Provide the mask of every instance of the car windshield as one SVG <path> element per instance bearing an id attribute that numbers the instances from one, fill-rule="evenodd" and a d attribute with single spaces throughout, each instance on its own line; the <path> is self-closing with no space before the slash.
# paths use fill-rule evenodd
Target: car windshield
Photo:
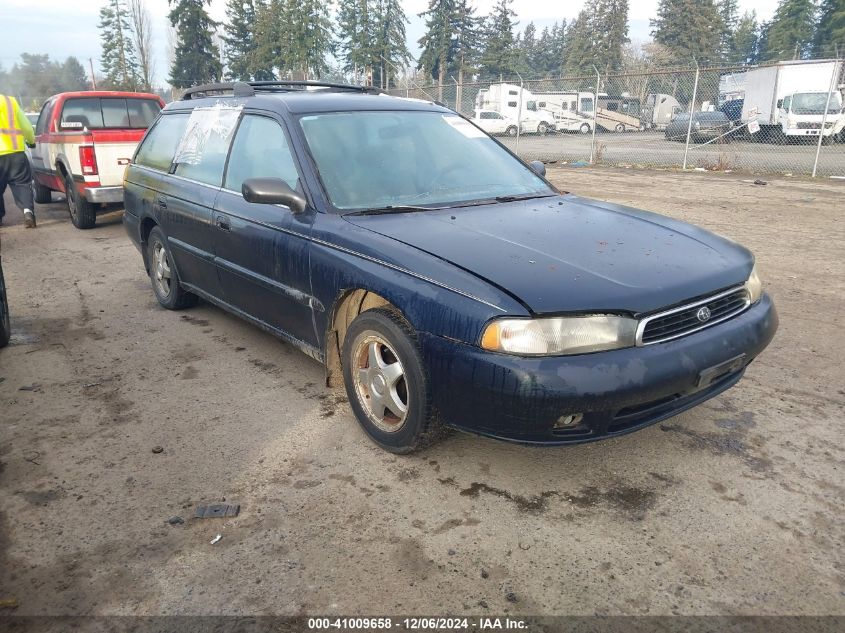
<path id="1" fill-rule="evenodd" d="M 792 99 L 791 112 L 798 115 L 824 114 L 825 110 L 825 104 L 827 97 L 827 93 L 800 93 L 794 95 Z M 830 94 L 830 101 L 828 107 L 828 113 L 838 113 L 842 107 L 841 97 L 837 91 Z"/>
<path id="2" fill-rule="evenodd" d="M 525 165 L 480 130 L 459 116 L 437 112 L 403 111 L 357 111 L 303 116 L 300 121 L 308 144 L 331 202 L 339 210 L 379 209 L 411 205 L 433 207 L 510 196 L 554 195 L 554 191 Z"/>

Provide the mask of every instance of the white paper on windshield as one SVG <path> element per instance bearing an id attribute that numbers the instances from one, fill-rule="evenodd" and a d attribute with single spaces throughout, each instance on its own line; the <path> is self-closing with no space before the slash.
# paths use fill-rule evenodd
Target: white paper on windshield
<path id="1" fill-rule="evenodd" d="M 213 106 L 197 108 L 191 112 L 186 129 L 176 149 L 174 163 L 183 164 L 197 165 L 201 162 L 203 153 L 210 139 L 214 137 L 226 142 L 232 133 L 244 106 L 233 106 L 226 104 L 217 104 Z"/>
<path id="2" fill-rule="evenodd" d="M 467 138 L 483 138 L 487 135 L 482 131 L 467 121 L 457 116 L 445 116 L 444 114 L 443 119 Z"/>

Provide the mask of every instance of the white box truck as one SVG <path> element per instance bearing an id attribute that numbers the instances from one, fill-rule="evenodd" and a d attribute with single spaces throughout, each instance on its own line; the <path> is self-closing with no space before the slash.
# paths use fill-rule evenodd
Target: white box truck
<path id="1" fill-rule="evenodd" d="M 505 83 L 497 83 L 479 91 L 476 100 L 476 110 L 495 111 L 508 118 L 520 121 L 522 132 L 527 133 L 534 133 L 542 135 L 556 130 L 555 118 L 552 112 L 538 108 L 535 96 L 528 90 L 517 85 Z"/>
<path id="2" fill-rule="evenodd" d="M 842 112 L 842 98 L 837 89 L 842 73 L 842 62 L 835 60 L 817 61 L 788 61 L 751 70 L 746 73 L 744 100 L 741 119 L 743 123 L 755 120 L 759 123 L 761 132 L 775 138 L 818 137 L 820 133 L 825 137 L 830 137 L 840 132 L 845 124 L 845 116 Z M 824 131 L 821 129 L 827 100 L 829 99 Z"/>

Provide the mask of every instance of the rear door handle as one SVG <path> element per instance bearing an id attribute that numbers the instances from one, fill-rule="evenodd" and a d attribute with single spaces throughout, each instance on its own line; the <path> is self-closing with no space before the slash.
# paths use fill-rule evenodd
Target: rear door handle
<path id="1" fill-rule="evenodd" d="M 166 210 L 167 208 L 167 203 L 165 198 L 163 197 L 159 197 L 158 200 L 158 205 L 160 209 Z"/>
<path id="2" fill-rule="evenodd" d="M 215 225 L 220 229 L 227 232 L 231 230 L 230 224 L 228 220 L 222 216 L 217 216 L 215 219 Z"/>

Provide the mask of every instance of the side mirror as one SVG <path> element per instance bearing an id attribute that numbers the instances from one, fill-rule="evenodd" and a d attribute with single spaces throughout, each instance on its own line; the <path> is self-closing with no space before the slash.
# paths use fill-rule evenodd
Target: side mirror
<path id="1" fill-rule="evenodd" d="M 778 101 L 777 99 L 777 108 L 780 109 L 783 107 L 783 99 L 779 99 Z"/>
<path id="2" fill-rule="evenodd" d="M 540 176 L 545 178 L 546 172 L 546 168 L 544 163 L 538 160 L 534 160 L 529 165 L 530 169 Z"/>
<path id="3" fill-rule="evenodd" d="M 286 206 L 295 214 L 303 212 L 307 205 L 306 199 L 299 193 L 295 191 L 281 178 L 263 177 L 261 178 L 253 178 L 245 180 L 242 185 L 242 194 L 247 203 L 278 204 Z"/>

